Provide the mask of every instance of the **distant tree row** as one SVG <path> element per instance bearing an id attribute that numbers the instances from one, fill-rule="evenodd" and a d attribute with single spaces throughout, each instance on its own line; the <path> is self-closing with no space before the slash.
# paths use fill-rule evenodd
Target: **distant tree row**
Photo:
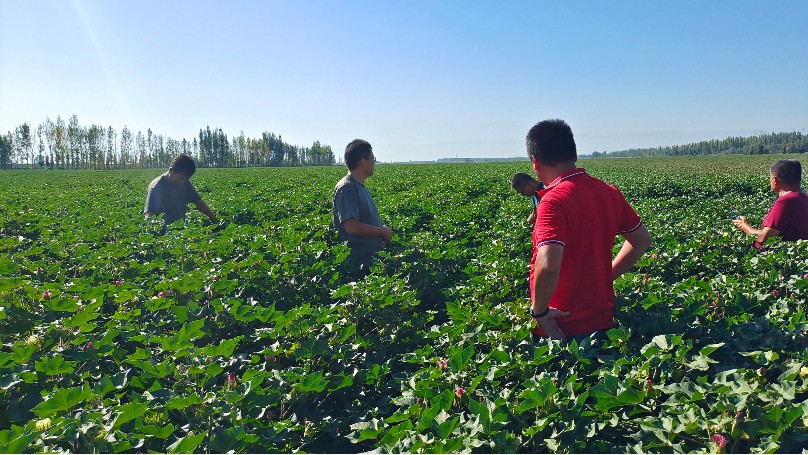
<path id="1" fill-rule="evenodd" d="M 592 157 L 627 157 L 650 156 L 685 156 L 723 154 L 762 154 L 785 153 L 808 153 L 808 136 L 800 132 L 762 134 L 749 137 L 730 137 L 723 140 L 713 140 L 681 145 L 651 148 L 631 149 L 613 152 L 593 152 Z"/>
<path id="2" fill-rule="evenodd" d="M 139 131 L 134 133 L 125 126 L 119 132 L 111 126 L 105 127 L 93 124 L 89 127 L 81 126 L 75 114 L 66 123 L 60 116 L 54 121 L 48 118 L 34 130 L 26 123 L 0 137 L 0 169 L 22 168 L 33 169 L 115 169 L 167 167 L 173 157 L 181 153 L 191 155 L 196 160 L 199 167 L 246 167 L 334 165 L 335 157 L 331 147 L 316 141 L 308 148 L 285 143 L 280 136 L 265 131 L 260 138 L 248 138 L 242 133 L 229 139 L 220 128 L 212 130 L 209 126 L 199 131 L 199 135 L 190 141 L 184 138 L 180 140 L 154 133 L 149 128 L 145 134 Z"/>

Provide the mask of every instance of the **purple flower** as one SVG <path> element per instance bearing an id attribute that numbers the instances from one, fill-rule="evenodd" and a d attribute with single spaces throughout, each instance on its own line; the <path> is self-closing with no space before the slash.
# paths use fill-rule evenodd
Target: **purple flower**
<path id="1" fill-rule="evenodd" d="M 231 372 L 229 372 L 226 377 L 228 386 L 233 387 L 236 385 L 236 377 L 235 373 Z"/>
<path id="2" fill-rule="evenodd" d="M 120 280 L 115 280 L 114 283 L 115 286 L 120 286 L 124 283 Z"/>
<path id="3" fill-rule="evenodd" d="M 726 438 L 722 435 L 717 433 L 712 436 L 712 442 L 715 443 L 718 448 L 719 449 L 723 449 L 726 445 Z"/>
<path id="4" fill-rule="evenodd" d="M 52 292 L 49 290 L 45 290 L 42 295 L 43 300 L 44 299 L 47 299 L 51 297 L 52 296 Z"/>

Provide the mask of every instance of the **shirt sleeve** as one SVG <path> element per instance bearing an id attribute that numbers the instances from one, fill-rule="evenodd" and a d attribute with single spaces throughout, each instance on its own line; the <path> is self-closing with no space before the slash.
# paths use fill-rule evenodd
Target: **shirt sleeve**
<path id="1" fill-rule="evenodd" d="M 548 243 L 554 243 L 564 245 L 567 239 L 568 230 L 567 215 L 560 203 L 546 196 L 538 206 L 537 211 L 537 219 L 534 226 L 533 236 L 536 247 Z"/>
<path id="2" fill-rule="evenodd" d="M 201 196 L 200 196 L 195 188 L 192 183 L 188 182 L 187 197 L 187 203 L 194 203 L 201 199 Z"/>
<path id="3" fill-rule="evenodd" d="M 782 231 L 781 227 L 781 220 L 782 220 L 785 207 L 785 204 L 779 199 L 775 201 L 775 202 L 769 212 L 764 219 L 761 227 L 767 227 Z"/>
<path id="4" fill-rule="evenodd" d="M 631 232 L 639 228 L 642 221 L 640 217 L 630 205 L 620 190 L 616 188 L 615 189 L 619 196 L 621 206 L 622 205 L 621 215 L 616 233 L 621 234 Z"/>
<path id="5" fill-rule="evenodd" d="M 359 207 L 357 202 L 358 198 L 358 190 L 352 185 L 344 185 L 337 190 L 336 191 L 334 197 L 334 205 L 338 222 L 341 224 L 351 218 L 360 219 Z"/>
<path id="6" fill-rule="evenodd" d="M 158 184 L 153 187 L 149 187 L 147 192 L 146 201 L 144 207 L 143 213 L 151 213 L 156 214 L 162 212 L 162 193 L 160 189 Z"/>

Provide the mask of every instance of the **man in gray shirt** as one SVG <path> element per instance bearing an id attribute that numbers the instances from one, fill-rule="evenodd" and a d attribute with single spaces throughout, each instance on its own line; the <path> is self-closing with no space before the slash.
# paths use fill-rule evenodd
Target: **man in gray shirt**
<path id="1" fill-rule="evenodd" d="M 332 218 L 334 227 L 338 230 L 338 240 L 346 242 L 351 250 L 350 260 L 357 267 L 366 271 L 372 262 L 374 253 L 383 248 L 392 240 L 393 233 L 391 229 L 381 223 L 377 207 L 372 197 L 364 185 L 364 181 L 373 174 L 375 166 L 375 157 L 372 151 L 372 147 L 366 140 L 356 139 L 345 148 L 345 162 L 348 168 L 348 174 L 338 182 L 334 190 Z"/>
<path id="2" fill-rule="evenodd" d="M 185 218 L 187 204 L 192 203 L 214 223 L 219 223 L 216 216 L 196 191 L 190 180 L 196 169 L 195 162 L 190 156 L 182 154 L 173 159 L 167 172 L 156 178 L 149 184 L 144 209 L 145 218 L 158 214 L 162 214 L 166 225 Z"/>

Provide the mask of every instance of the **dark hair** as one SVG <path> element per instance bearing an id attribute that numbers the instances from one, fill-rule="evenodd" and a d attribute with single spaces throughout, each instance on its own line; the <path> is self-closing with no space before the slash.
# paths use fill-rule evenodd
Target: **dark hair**
<path id="1" fill-rule="evenodd" d="M 193 158 L 186 154 L 182 154 L 175 157 L 171 162 L 169 166 L 173 173 L 176 173 L 186 175 L 190 178 L 194 174 L 196 170 L 196 166 Z"/>
<path id="2" fill-rule="evenodd" d="M 344 157 L 345 163 L 349 170 L 356 168 L 362 158 L 369 158 L 372 153 L 372 147 L 368 141 L 361 139 L 355 139 L 346 146 Z"/>
<path id="3" fill-rule="evenodd" d="M 568 124 L 562 120 L 558 119 L 541 121 L 533 126 L 527 134 L 526 141 L 528 155 L 531 156 L 544 165 L 553 166 L 558 164 L 577 160 L 577 151 L 572 131 Z"/>
<path id="4" fill-rule="evenodd" d="M 515 174 L 512 179 L 511 186 L 515 188 L 520 188 L 528 182 L 531 181 L 536 181 L 536 179 L 529 175 L 525 173 L 520 172 Z"/>
<path id="5" fill-rule="evenodd" d="M 801 162 L 798 160 L 778 160 L 770 167 L 770 174 L 777 178 L 786 185 L 792 187 L 799 187 L 801 182 Z"/>

